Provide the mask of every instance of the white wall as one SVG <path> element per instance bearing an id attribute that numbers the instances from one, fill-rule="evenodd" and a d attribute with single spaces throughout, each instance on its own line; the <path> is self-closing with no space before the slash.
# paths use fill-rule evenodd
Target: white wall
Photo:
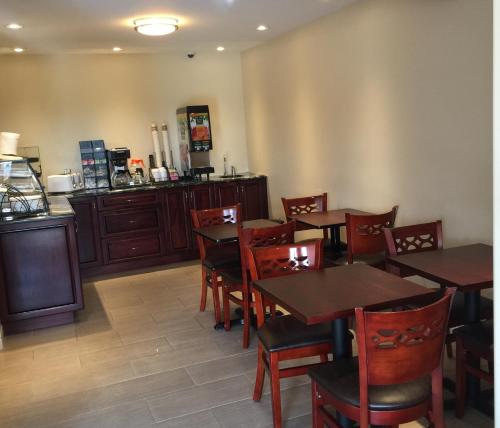
<path id="1" fill-rule="evenodd" d="M 355 4 L 265 45 L 246 51 L 243 56 L 243 75 L 250 169 L 269 175 L 270 195 L 274 216 L 283 215 L 279 198 L 329 192 L 330 207 L 351 207 L 376 212 L 388 211 L 394 203 L 400 205 L 398 225 L 443 219 L 446 244 L 451 246 L 462 242 L 492 241 L 492 0 L 363 0 Z"/>
<path id="2" fill-rule="evenodd" d="M 223 153 L 228 152 L 230 165 L 235 165 L 239 171 L 248 171 L 241 75 L 241 60 L 238 54 L 199 55 L 191 61 L 179 55 L 134 55 L 130 54 L 41 56 L 33 55 L 5 55 L 0 57 L 0 130 L 21 133 L 21 146 L 39 145 L 45 175 L 61 172 L 65 168 L 78 169 L 80 162 L 78 140 L 104 139 L 108 148 L 126 146 L 131 149 L 132 157 L 143 158 L 147 165 L 147 155 L 153 151 L 150 130 L 151 122 L 166 122 L 169 128 L 171 140 L 177 146 L 176 108 L 186 105 L 206 104 L 210 106 L 214 143 L 214 149 L 210 155 L 217 172 L 221 173 L 223 168 L 222 159 Z"/>

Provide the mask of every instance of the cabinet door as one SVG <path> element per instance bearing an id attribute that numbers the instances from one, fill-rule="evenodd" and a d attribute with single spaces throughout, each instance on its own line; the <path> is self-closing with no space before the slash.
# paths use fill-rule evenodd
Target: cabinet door
<path id="1" fill-rule="evenodd" d="M 267 189 L 266 178 L 257 178 L 259 179 L 243 180 L 239 183 L 240 189 L 240 196 L 242 207 L 243 220 L 252 220 L 264 218 L 268 218 Z"/>
<path id="2" fill-rule="evenodd" d="M 216 207 L 222 207 L 234 205 L 240 202 L 239 185 L 239 181 L 232 181 L 230 182 L 223 182 L 215 184 L 216 194 Z"/>
<path id="3" fill-rule="evenodd" d="M 77 227 L 77 241 L 79 256 L 80 267 L 82 268 L 102 265 L 102 254 L 100 242 L 96 202 L 95 198 L 86 198 L 82 199 L 71 199 L 70 201 L 74 211 Z"/>
<path id="4" fill-rule="evenodd" d="M 211 184 L 200 184 L 200 185 L 189 186 L 190 204 L 191 209 L 201 210 L 213 208 L 214 206 L 213 188 Z"/>
<path id="5" fill-rule="evenodd" d="M 164 204 L 166 227 L 165 227 L 168 242 L 167 247 L 168 252 L 171 253 L 186 250 L 190 250 L 192 246 L 191 229 L 189 219 L 189 200 L 188 187 L 180 188 L 166 189 L 164 193 Z"/>

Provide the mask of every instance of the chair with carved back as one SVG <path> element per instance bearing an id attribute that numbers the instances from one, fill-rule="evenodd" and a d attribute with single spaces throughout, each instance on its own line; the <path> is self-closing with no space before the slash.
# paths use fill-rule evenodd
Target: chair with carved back
<path id="1" fill-rule="evenodd" d="M 380 268 L 385 268 L 385 240 L 383 232 L 383 228 L 388 227 L 393 227 L 395 222 L 398 209 L 398 206 L 394 206 L 391 211 L 383 214 L 369 215 L 362 215 L 346 214 L 347 254 L 347 255 L 334 261 L 340 265 L 358 263 L 363 263 Z"/>
<path id="2" fill-rule="evenodd" d="M 457 339 L 456 358 L 456 404 L 455 413 L 458 418 L 462 418 L 465 412 L 466 394 L 466 375 L 469 374 L 485 381 L 491 385 L 494 381 L 493 359 L 494 355 L 493 347 L 494 343 L 493 336 L 493 320 L 489 320 L 483 322 L 466 325 L 458 328 L 454 331 Z M 482 359 L 487 362 L 488 370 L 470 363 L 476 359 Z"/>
<path id="3" fill-rule="evenodd" d="M 428 306 L 401 312 L 368 312 L 356 307 L 356 335 L 358 347 L 358 357 L 323 364 L 308 370 L 312 383 L 313 428 L 323 428 L 325 423 L 331 427 L 339 427 L 338 421 L 332 411 L 332 407 L 346 417 L 359 423 L 360 428 L 367 428 L 372 425 L 387 426 L 393 427 L 427 416 L 435 428 L 444 428 L 442 358 L 450 306 L 455 289 L 449 288 L 441 299 Z"/>
<path id="4" fill-rule="evenodd" d="M 224 326 L 226 330 L 230 330 L 230 301 L 242 307 L 243 311 L 243 347 L 248 348 L 250 340 L 250 321 L 252 316 L 253 300 L 253 290 L 252 290 L 246 255 L 246 249 L 250 247 L 264 247 L 281 245 L 293 243 L 296 224 L 295 220 L 287 223 L 277 225 L 273 227 L 257 228 L 247 228 L 239 227 L 238 230 L 240 253 L 240 260 L 241 266 L 222 272 L 223 290 Z M 241 298 L 236 294 L 232 293 L 239 292 Z M 274 304 L 272 309 L 274 313 Z"/>
<path id="5" fill-rule="evenodd" d="M 287 222 L 293 219 L 289 216 L 295 215 L 306 214 L 312 212 L 326 212 L 328 208 L 327 197 L 327 192 L 320 195 L 295 198 L 281 198 Z M 301 223 L 297 223 L 296 229 L 297 231 L 314 229 L 314 228 Z M 324 228 L 323 234 L 326 241 L 328 238 L 328 230 Z"/>
<path id="6" fill-rule="evenodd" d="M 309 326 L 299 321 L 291 315 L 287 315 L 266 320 L 264 307 L 267 303 L 260 292 L 254 289 L 258 328 L 257 334 L 259 339 L 257 361 L 257 370 L 253 398 L 256 402 L 261 399 L 266 370 L 269 374 L 271 389 L 271 394 L 274 428 L 282 427 L 280 384 L 280 378 L 304 375 L 312 364 L 285 368 L 278 367 L 281 361 L 317 356 L 322 363 L 328 361 L 328 353 L 332 353 L 331 327 L 327 324 L 321 324 Z M 317 239 L 294 244 L 290 244 L 276 247 L 264 247 L 247 249 L 248 263 L 252 281 L 286 275 L 290 275 L 313 270 L 319 270 L 322 266 L 322 239 Z M 306 281 L 303 287 L 307 287 Z"/>
<path id="7" fill-rule="evenodd" d="M 221 322 L 221 309 L 219 293 L 223 281 L 219 280 L 221 272 L 232 267 L 239 264 L 239 254 L 237 244 L 233 243 L 218 245 L 197 234 L 197 241 L 199 249 L 202 268 L 202 271 L 200 311 L 204 311 L 206 307 L 207 291 L 208 286 L 212 288 L 214 311 L 215 320 L 217 324 Z M 206 227 L 230 223 L 241 223 L 241 207 L 238 203 L 237 205 L 204 210 L 191 210 L 192 223 L 194 228 Z"/>
<path id="8" fill-rule="evenodd" d="M 443 241 L 442 222 L 439 220 L 434 222 L 384 229 L 384 233 L 386 244 L 387 254 L 392 257 L 402 255 L 422 252 L 439 250 L 443 248 Z M 464 316 L 465 312 L 465 298 L 463 293 L 459 292 L 454 298 L 449 322 L 449 330 L 446 342 L 447 354 L 450 359 L 453 355 L 452 344 L 455 340 L 455 336 L 451 329 L 466 323 Z M 493 303 L 489 298 L 481 297 L 480 301 L 481 315 L 481 319 L 492 319 L 493 315 Z M 410 271 L 387 264 L 386 269 L 392 273 L 402 277 L 415 275 Z"/>

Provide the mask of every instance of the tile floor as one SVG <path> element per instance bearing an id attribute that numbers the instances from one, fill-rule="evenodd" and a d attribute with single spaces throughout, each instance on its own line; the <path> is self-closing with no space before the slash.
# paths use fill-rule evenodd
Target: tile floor
<path id="1" fill-rule="evenodd" d="M 197 264 L 185 264 L 168 269 L 128 274 L 121 277 L 105 278 L 84 284 L 86 309 L 78 314 L 78 323 L 4 338 L 0 359 L 0 427 L 5 428 L 92 428 L 100 427 L 139 428 L 203 427 L 207 428 L 272 427 L 272 421 L 268 387 L 261 403 L 252 402 L 251 396 L 256 358 L 256 339 L 248 351 L 241 348 L 241 328 L 235 328 L 230 332 L 214 331 L 212 308 L 203 313 L 198 312 L 200 271 Z M 310 426 L 310 388 L 306 377 L 283 380 L 282 387 L 283 416 L 287 419 L 286 428 L 304 428 Z M 493 427 L 493 421 L 470 409 L 462 421 L 456 420 L 451 412 L 447 414 L 447 427 Z M 419 423 L 411 423 L 406 428 L 420 427 Z"/>

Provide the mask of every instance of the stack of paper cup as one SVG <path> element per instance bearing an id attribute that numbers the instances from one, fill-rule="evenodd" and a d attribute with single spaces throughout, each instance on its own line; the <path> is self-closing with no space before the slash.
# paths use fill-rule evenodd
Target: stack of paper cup
<path id="1" fill-rule="evenodd" d="M 17 154 L 17 146 L 20 134 L 9 132 L 0 132 L 0 154 L 15 155 Z"/>

